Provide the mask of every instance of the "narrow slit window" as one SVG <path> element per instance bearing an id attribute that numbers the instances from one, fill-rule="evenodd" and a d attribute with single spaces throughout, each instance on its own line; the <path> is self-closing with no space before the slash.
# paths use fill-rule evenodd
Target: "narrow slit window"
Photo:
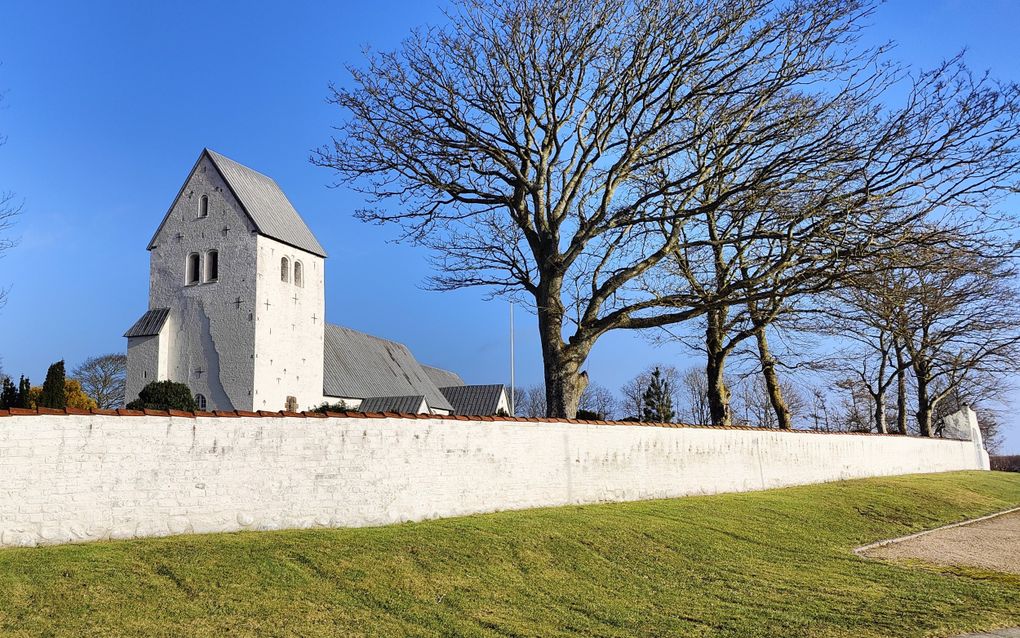
<path id="1" fill-rule="evenodd" d="M 286 282 L 290 282 L 290 263 L 288 257 L 283 257 L 281 260 L 281 281 Z"/>
<path id="2" fill-rule="evenodd" d="M 209 210 L 209 205 L 208 196 L 202 195 L 200 199 L 200 217 L 207 217 Z"/>
<path id="3" fill-rule="evenodd" d="M 199 282 L 200 266 L 200 257 L 198 253 L 193 253 L 188 256 L 186 268 L 186 284 L 195 284 Z"/>
<path id="4" fill-rule="evenodd" d="M 294 284 L 299 287 L 303 287 L 303 264 L 299 261 L 295 261 L 294 266 Z"/>
<path id="5" fill-rule="evenodd" d="M 218 251 L 212 250 L 206 254 L 206 275 L 205 280 L 209 282 L 213 282 L 218 280 Z"/>

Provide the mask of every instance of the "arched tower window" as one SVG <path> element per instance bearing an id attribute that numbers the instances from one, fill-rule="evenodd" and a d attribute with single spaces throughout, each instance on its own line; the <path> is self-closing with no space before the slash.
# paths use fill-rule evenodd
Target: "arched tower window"
<path id="1" fill-rule="evenodd" d="M 195 402 L 199 410 L 205 411 L 207 408 L 207 401 L 205 395 L 198 393 L 194 395 Z"/>
<path id="2" fill-rule="evenodd" d="M 290 282 L 290 260 L 286 257 L 281 258 L 281 281 L 286 282 Z"/>
<path id="3" fill-rule="evenodd" d="M 303 287 L 303 264 L 299 261 L 295 261 L 294 266 L 294 284 L 299 287 Z"/>
<path id="4" fill-rule="evenodd" d="M 197 253 L 192 253 L 188 255 L 186 266 L 186 283 L 190 285 L 199 283 L 200 271 L 200 255 Z"/>
<path id="5" fill-rule="evenodd" d="M 218 281 L 218 250 L 211 250 L 206 253 L 205 268 L 205 281 L 210 282 Z"/>
<path id="6" fill-rule="evenodd" d="M 200 199 L 200 217 L 207 217 L 209 210 L 209 203 L 207 195 L 202 195 Z"/>

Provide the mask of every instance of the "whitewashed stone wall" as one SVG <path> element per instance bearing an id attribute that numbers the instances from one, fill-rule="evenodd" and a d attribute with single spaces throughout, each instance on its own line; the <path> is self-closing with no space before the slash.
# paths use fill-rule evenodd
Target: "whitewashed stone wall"
<path id="1" fill-rule="evenodd" d="M 509 509 L 753 490 L 860 477 L 982 468 L 978 443 L 901 437 L 740 430 L 510 421 L 485 422 L 435 418 L 162 417 L 158 416 L 35 415 L 0 417 L 0 545 L 15 546 L 176 534 L 321 526 L 366 526 Z"/>

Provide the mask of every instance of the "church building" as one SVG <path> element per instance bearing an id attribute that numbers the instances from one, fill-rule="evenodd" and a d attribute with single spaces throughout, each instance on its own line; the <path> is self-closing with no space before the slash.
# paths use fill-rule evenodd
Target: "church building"
<path id="1" fill-rule="evenodd" d="M 148 309 L 125 334 L 128 340 L 127 402 L 135 399 L 146 384 L 167 379 L 188 385 L 202 410 L 307 410 L 324 403 L 344 402 L 351 410 L 483 415 L 510 411 L 505 388 L 500 384 L 469 386 L 453 372 L 421 365 L 405 345 L 325 322 L 325 251 L 274 180 L 208 149 L 202 152 L 150 242 L 150 287 Z"/>

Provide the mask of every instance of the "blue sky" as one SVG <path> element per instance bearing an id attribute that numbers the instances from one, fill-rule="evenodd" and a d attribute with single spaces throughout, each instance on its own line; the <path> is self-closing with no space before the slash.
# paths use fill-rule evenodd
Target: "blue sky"
<path id="1" fill-rule="evenodd" d="M 481 289 L 438 294 L 420 288 L 428 270 L 424 251 L 392 242 L 396 230 L 361 224 L 350 216 L 363 200 L 345 189 L 329 187 L 332 175 L 307 163 L 310 150 L 326 142 L 339 113 L 325 103 L 328 82 L 347 83 L 346 64 L 359 64 L 363 47 L 391 49 L 413 26 L 442 19 L 438 2 L 379 0 L 372 2 L 204 2 L 200 3 L 76 2 L 6 2 L 0 12 L 0 89 L 7 93 L 0 110 L 0 131 L 10 138 L 0 150 L 0 190 L 15 190 L 25 206 L 15 232 L 22 242 L 0 262 L 0 285 L 11 285 L 9 304 L 0 311 L 0 358 L 8 374 L 26 373 L 39 382 L 49 363 L 63 357 L 72 367 L 91 354 L 124 350 L 122 334 L 146 307 L 148 280 L 147 242 L 201 149 L 207 146 L 276 178 L 327 250 L 327 319 L 407 343 L 421 361 L 458 370 L 470 382 L 504 381 L 507 377 L 507 302 L 485 300 Z M 896 58 L 913 65 L 932 65 L 966 47 L 971 66 L 1020 82 L 1020 2 L 1012 0 L 895 0 L 879 8 L 866 39 L 897 42 Z M 680 346 L 653 345 L 640 335 L 615 334 L 598 343 L 587 367 L 593 380 L 614 390 L 652 362 L 685 366 L 699 364 Z M 517 376 L 522 385 L 541 381 L 541 361 L 533 317 L 518 311 Z M 1020 417 L 1013 417 L 1006 448 L 1020 454 Z"/>

